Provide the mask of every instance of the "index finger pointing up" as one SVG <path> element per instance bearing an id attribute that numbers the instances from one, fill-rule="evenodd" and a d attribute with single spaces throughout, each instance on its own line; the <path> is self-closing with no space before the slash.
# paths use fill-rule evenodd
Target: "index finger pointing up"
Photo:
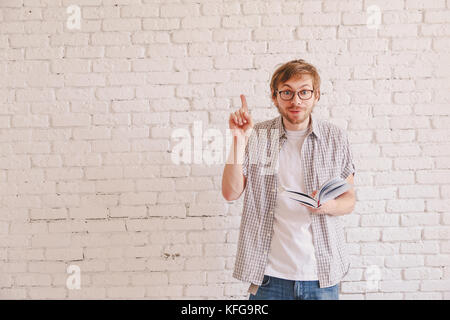
<path id="1" fill-rule="evenodd" d="M 248 112 L 248 108 L 245 96 L 242 93 L 240 96 L 243 110 Z"/>

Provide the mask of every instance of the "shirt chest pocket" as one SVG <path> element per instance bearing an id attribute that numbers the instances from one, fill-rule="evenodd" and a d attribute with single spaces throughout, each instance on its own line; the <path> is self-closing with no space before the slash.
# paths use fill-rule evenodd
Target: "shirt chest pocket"
<path id="1" fill-rule="evenodd" d="M 314 162 L 314 168 L 316 176 L 317 176 L 318 188 L 324 184 L 327 181 L 335 177 L 340 177 L 341 173 L 342 158 L 338 152 L 337 152 L 330 149 L 325 152 L 317 155 Z"/>

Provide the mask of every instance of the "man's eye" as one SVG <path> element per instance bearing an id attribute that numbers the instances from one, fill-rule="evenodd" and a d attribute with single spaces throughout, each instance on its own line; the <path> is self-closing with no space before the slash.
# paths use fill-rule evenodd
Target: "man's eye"
<path id="1" fill-rule="evenodd" d="M 308 94 L 308 90 L 304 90 L 300 91 L 301 95 L 305 95 Z"/>
<path id="2" fill-rule="evenodd" d="M 291 93 L 291 91 L 287 90 L 286 90 L 281 93 L 285 95 L 290 95 Z"/>

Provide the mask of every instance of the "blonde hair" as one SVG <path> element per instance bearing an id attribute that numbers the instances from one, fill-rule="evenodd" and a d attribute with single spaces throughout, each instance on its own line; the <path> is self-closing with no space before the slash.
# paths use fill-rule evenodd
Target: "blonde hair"
<path id="1" fill-rule="evenodd" d="M 279 84 L 287 81 L 292 78 L 300 77 L 304 74 L 310 74 L 313 79 L 313 89 L 316 96 L 320 99 L 320 84 L 321 80 L 317 70 L 312 64 L 308 63 L 304 59 L 299 59 L 290 61 L 278 67 L 272 76 L 270 84 L 271 93 L 272 99 L 276 99 L 276 93 Z"/>

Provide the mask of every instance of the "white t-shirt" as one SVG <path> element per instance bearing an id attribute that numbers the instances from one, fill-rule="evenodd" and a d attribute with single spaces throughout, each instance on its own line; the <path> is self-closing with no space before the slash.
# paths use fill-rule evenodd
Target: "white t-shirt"
<path id="1" fill-rule="evenodd" d="M 317 268 L 311 228 L 311 218 L 308 209 L 302 205 L 290 199 L 278 191 L 274 213 L 273 234 L 265 274 L 279 278 L 290 280 L 305 281 L 318 280 L 316 267 Z M 278 185 L 290 190 L 298 190 L 304 192 L 305 188 L 300 156 L 303 143 L 307 133 L 308 129 L 297 131 L 286 130 L 287 139 L 280 150 L 278 166 Z"/>

